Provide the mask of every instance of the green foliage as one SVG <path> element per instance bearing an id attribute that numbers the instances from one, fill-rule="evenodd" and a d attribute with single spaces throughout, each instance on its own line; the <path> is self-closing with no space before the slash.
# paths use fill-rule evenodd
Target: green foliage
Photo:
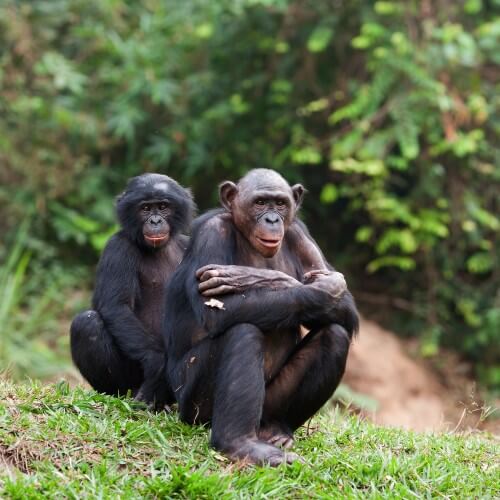
<path id="1" fill-rule="evenodd" d="M 29 376 L 43 378 L 51 377 L 71 370 L 67 354 L 68 338 L 66 331 L 60 332 L 60 323 L 73 313 L 66 294 L 75 286 L 75 281 L 80 275 L 75 269 L 69 277 L 64 270 L 56 266 L 48 267 L 44 266 L 41 259 L 36 264 L 30 263 L 35 249 L 29 246 L 30 224 L 27 218 L 20 226 L 8 251 L 9 258 L 0 267 L 0 367 L 13 377 L 18 378 Z M 26 272 L 30 268 L 31 276 Z"/>
<path id="2" fill-rule="evenodd" d="M 469 435 L 422 433 L 380 427 L 326 408 L 307 426 L 297 431 L 294 451 L 304 457 L 304 462 L 276 468 L 239 466 L 229 463 L 225 457 L 208 446 L 208 431 L 201 426 L 193 427 L 180 422 L 177 413 L 151 413 L 132 400 L 125 398 L 118 399 L 77 388 L 71 390 L 65 382 L 50 386 L 16 385 L 0 380 L 0 450 L 3 460 L 0 469 L 0 495 L 5 499 L 48 498 L 297 498 L 406 498 L 417 497 L 472 498 L 496 498 L 500 495 L 497 457 L 500 450 L 497 442 L 482 432 Z"/>
<path id="3" fill-rule="evenodd" d="M 335 264 L 350 274 L 354 290 L 402 297 L 414 307 L 406 328 L 422 336 L 427 352 L 435 352 L 440 344 L 454 347 L 487 370 L 500 360 L 500 321 L 494 312 L 500 308 L 500 246 L 498 242 L 500 203 L 499 86 L 494 67 L 500 63 L 500 20 L 493 15 L 495 3 L 469 0 L 461 2 L 376 1 L 357 0 L 334 7 L 326 0 L 161 1 L 39 0 L 35 2 L 3 1 L 0 6 L 0 162 L 0 200 L 6 229 L 11 231 L 24 216 L 33 217 L 32 236 L 41 243 L 32 253 L 29 267 L 36 265 L 46 246 L 71 267 L 80 262 L 93 263 L 115 225 L 111 199 L 123 188 L 126 178 L 144 171 L 162 171 L 193 187 L 199 206 L 205 209 L 215 201 L 217 182 L 226 177 L 234 178 L 254 166 L 266 166 L 283 171 L 291 182 L 302 181 L 311 190 L 305 205 L 305 217 Z"/>

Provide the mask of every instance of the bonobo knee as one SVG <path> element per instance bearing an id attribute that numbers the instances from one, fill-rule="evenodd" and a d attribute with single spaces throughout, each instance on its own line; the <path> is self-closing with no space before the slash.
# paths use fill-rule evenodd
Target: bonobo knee
<path id="1" fill-rule="evenodd" d="M 333 324 L 323 330 L 321 334 L 321 341 L 329 358 L 333 358 L 338 363 L 345 364 L 347 357 L 351 341 L 347 331 L 341 326 L 337 324 Z"/>
<path id="2" fill-rule="evenodd" d="M 103 327 L 103 322 L 98 312 L 94 310 L 87 310 L 77 315 L 73 320 L 70 328 L 71 340 L 71 344 L 83 341 L 95 340 L 98 333 Z"/>
<path id="3" fill-rule="evenodd" d="M 226 339 L 226 345 L 236 345 L 239 351 L 244 352 L 244 348 L 249 348 L 254 345 L 259 347 L 263 345 L 264 336 L 261 330 L 252 324 L 242 323 L 229 328 L 224 335 Z"/>

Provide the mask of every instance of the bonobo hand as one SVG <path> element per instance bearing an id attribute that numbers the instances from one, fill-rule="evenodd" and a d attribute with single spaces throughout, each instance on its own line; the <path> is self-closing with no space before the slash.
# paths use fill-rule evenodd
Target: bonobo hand
<path id="1" fill-rule="evenodd" d="M 214 296 L 235 293 L 242 293 L 249 289 L 266 288 L 270 290 L 275 290 L 288 288 L 300 285 L 300 282 L 288 275 L 279 271 L 232 265 L 214 265 L 205 265 L 196 271 L 196 276 L 200 283 L 198 288 L 201 294 L 205 296 Z"/>
<path id="2" fill-rule="evenodd" d="M 304 284 L 309 289 L 313 289 L 326 295 L 324 299 L 336 301 L 347 289 L 347 285 L 343 274 L 335 271 L 321 270 L 314 270 L 304 274 Z"/>
<path id="3" fill-rule="evenodd" d="M 165 356 L 162 350 L 150 349 L 145 352 L 141 362 L 143 370 L 143 374 L 144 378 L 142 384 L 134 395 L 134 400 L 144 403 L 150 410 L 157 411 L 168 410 L 167 402 L 174 400 L 170 388 L 165 376 L 165 371 L 164 360 Z"/>

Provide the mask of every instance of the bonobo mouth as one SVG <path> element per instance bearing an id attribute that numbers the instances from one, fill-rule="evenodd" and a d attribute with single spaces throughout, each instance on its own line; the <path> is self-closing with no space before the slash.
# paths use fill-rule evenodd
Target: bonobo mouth
<path id="1" fill-rule="evenodd" d="M 164 234 L 162 235 L 158 235 L 152 236 L 144 235 L 145 240 L 149 245 L 153 247 L 157 247 L 168 240 L 169 236 L 169 234 Z"/>
<path id="2" fill-rule="evenodd" d="M 257 237 L 258 240 L 261 245 L 267 248 L 273 249 L 278 248 L 281 242 L 281 238 L 277 238 L 272 239 L 268 238 Z"/>

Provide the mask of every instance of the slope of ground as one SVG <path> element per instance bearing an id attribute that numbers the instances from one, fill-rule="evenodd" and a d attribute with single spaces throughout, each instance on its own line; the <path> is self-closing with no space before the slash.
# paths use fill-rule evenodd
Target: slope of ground
<path id="1" fill-rule="evenodd" d="M 349 356 L 344 382 L 357 393 L 368 396 L 377 402 L 377 409 L 373 411 L 364 411 L 364 415 L 378 424 L 407 428 L 421 431 L 476 428 L 482 428 L 485 414 L 492 411 L 480 402 L 474 392 L 474 384 L 461 373 L 452 373 L 447 377 L 440 377 L 422 360 L 414 359 L 409 355 L 408 345 L 391 332 L 385 330 L 372 321 L 363 319 L 361 323 L 360 335 L 354 342 Z M 496 433 L 499 421 L 491 423 L 489 429 Z"/>
<path id="2" fill-rule="evenodd" d="M 305 462 L 273 469 L 231 464 L 222 456 L 208 447 L 208 431 L 201 427 L 190 427 L 180 423 L 176 414 L 153 414 L 140 408 L 130 400 L 102 396 L 81 388 L 70 389 L 66 383 L 49 386 L 16 385 L 0 380 L 0 464 L 0 497 L 17 499 L 46 498 L 206 498 L 376 498 L 385 497 L 442 496 L 460 498 L 498 498 L 500 494 L 498 479 L 498 443 L 486 435 L 420 434 L 403 430 L 377 427 L 354 416 L 347 416 L 331 411 L 316 417 L 310 425 L 298 432 L 295 451 L 304 457 Z"/>

